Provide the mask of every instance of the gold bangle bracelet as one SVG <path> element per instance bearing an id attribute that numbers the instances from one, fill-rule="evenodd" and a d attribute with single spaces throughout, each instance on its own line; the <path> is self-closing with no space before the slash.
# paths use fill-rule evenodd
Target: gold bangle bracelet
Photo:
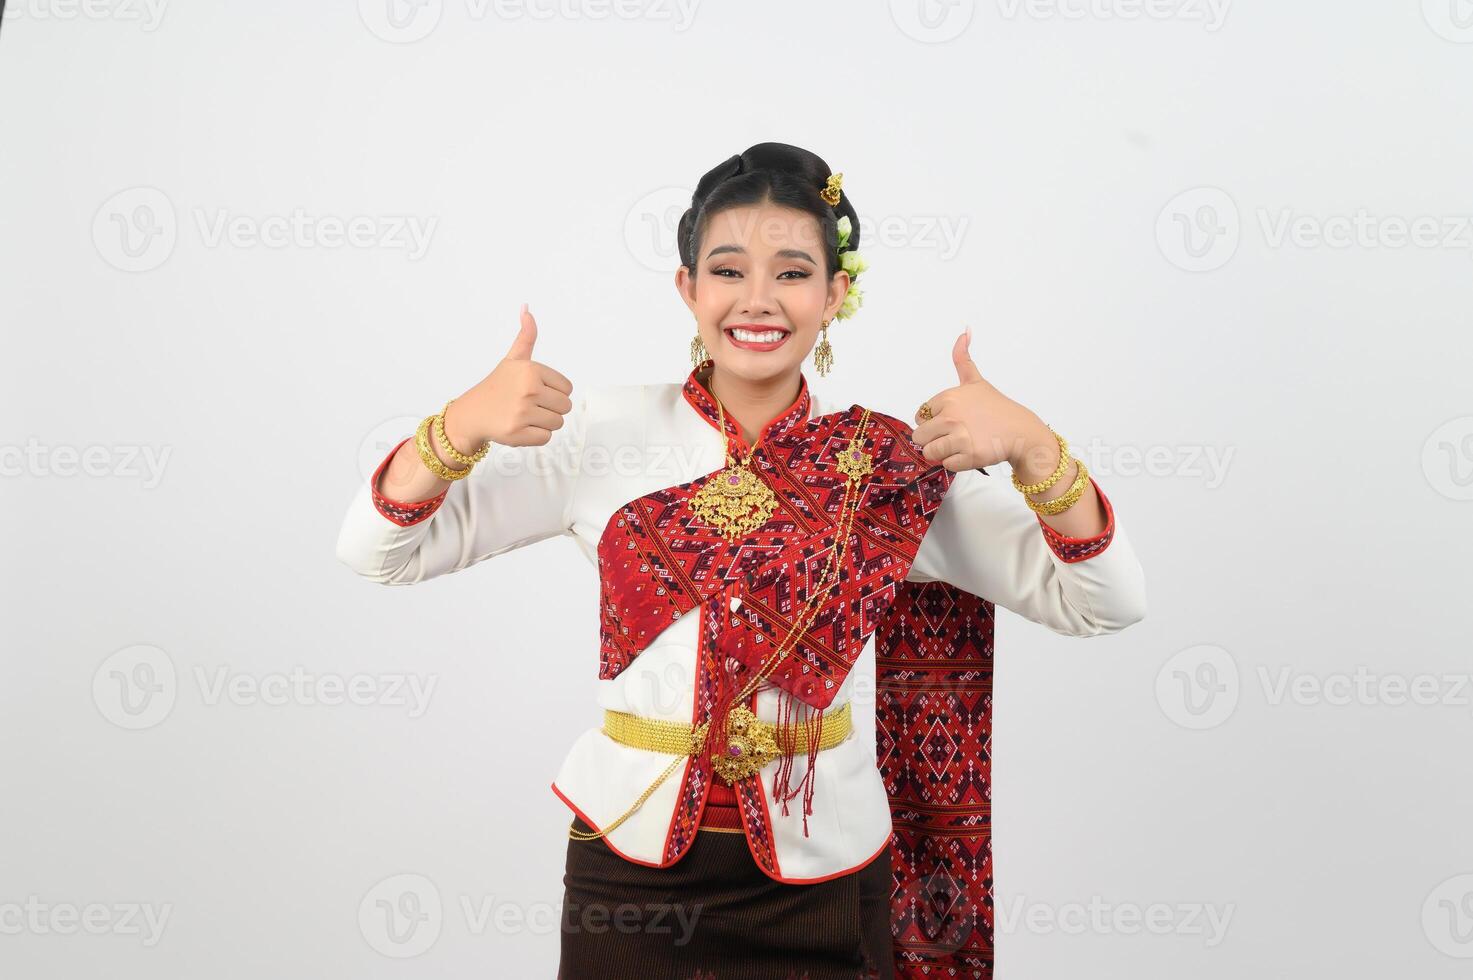
<path id="1" fill-rule="evenodd" d="M 442 412 L 435 416 L 432 426 L 433 432 L 440 445 L 452 460 L 466 467 L 472 466 L 485 458 L 491 447 L 492 443 L 488 440 L 472 455 L 466 455 L 457 450 L 447 437 L 445 430 L 445 414 L 455 399 L 450 399 L 446 404 Z"/>
<path id="2" fill-rule="evenodd" d="M 1045 425 L 1054 436 L 1059 445 L 1060 457 L 1059 463 L 1051 475 L 1045 480 L 1038 483 L 1025 485 L 1020 482 L 1015 473 L 1012 477 L 1012 483 L 1015 489 L 1026 495 L 1039 493 L 1052 487 L 1062 476 L 1067 469 L 1069 458 L 1067 441 L 1050 426 Z"/>
<path id="3" fill-rule="evenodd" d="M 1089 482 L 1088 471 L 1083 461 L 1069 456 L 1077 464 L 1078 470 L 1077 476 L 1067 491 L 1060 496 L 1046 501 L 1036 502 L 1025 497 L 1029 507 L 1037 513 L 1047 516 L 1054 516 L 1068 509 L 1080 499 Z"/>
<path id="4" fill-rule="evenodd" d="M 474 467 L 469 467 L 459 470 L 449 468 L 437 457 L 429 443 L 429 430 L 436 416 L 427 416 L 420 424 L 416 432 L 416 446 L 420 456 L 426 467 L 439 478 L 450 481 L 461 479 L 468 475 Z"/>

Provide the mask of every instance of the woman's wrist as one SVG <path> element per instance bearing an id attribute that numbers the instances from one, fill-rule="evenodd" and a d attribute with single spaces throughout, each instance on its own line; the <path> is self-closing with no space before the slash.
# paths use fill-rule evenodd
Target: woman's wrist
<path id="1" fill-rule="evenodd" d="M 474 455 L 489 439 L 480 436 L 470 429 L 464 408 L 457 398 L 444 411 L 444 431 L 452 446 L 459 452 L 467 456 Z M 441 451 L 443 447 L 436 445 L 437 454 L 443 459 L 447 456 Z M 447 460 L 448 465 L 458 468 L 462 465 L 453 460 Z"/>
<path id="2" fill-rule="evenodd" d="M 1060 457 L 1060 448 L 1058 440 L 1046 424 L 1039 420 L 1035 428 L 1022 439 L 1020 450 L 1009 459 L 1010 467 L 1020 483 L 1027 485 L 1043 482 L 1057 469 Z"/>

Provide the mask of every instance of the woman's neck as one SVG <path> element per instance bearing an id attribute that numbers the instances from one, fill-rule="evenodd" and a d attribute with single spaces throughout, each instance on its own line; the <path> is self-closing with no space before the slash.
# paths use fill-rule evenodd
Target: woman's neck
<path id="1" fill-rule="evenodd" d="M 747 446 L 751 447 L 765 426 L 796 402 L 801 388 L 801 368 L 771 378 L 755 382 L 723 372 L 714 364 L 706 380 L 707 389 L 718 399 L 723 410 L 737 425 Z"/>

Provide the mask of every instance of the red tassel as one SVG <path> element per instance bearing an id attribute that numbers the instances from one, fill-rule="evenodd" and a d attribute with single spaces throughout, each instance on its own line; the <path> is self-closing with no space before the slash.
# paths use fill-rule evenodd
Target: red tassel
<path id="1" fill-rule="evenodd" d="M 807 769 L 798 790 L 790 790 L 791 774 L 794 753 L 785 751 L 782 755 L 778 770 L 774 775 L 772 793 L 782 804 L 782 815 L 788 815 L 787 801 L 798 795 L 800 789 L 803 793 L 803 832 L 805 837 L 809 836 L 806 817 L 812 813 L 812 802 L 815 783 L 815 764 L 821 738 L 824 710 L 816 709 L 809 713 L 806 752 Z M 786 746 L 792 743 L 794 730 L 797 723 L 794 719 L 797 699 L 785 691 L 780 691 L 779 696 L 777 735 L 780 745 Z"/>

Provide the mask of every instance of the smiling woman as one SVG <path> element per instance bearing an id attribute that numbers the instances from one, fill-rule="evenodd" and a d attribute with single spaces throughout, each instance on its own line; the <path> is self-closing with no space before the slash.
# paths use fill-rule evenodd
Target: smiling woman
<path id="1" fill-rule="evenodd" d="M 954 356 L 960 384 L 931 396 L 917 424 L 813 392 L 800 366 L 811 350 L 821 375 L 833 364 L 828 325 L 858 309 L 859 229 L 839 175 L 806 149 L 766 142 L 728 159 L 702 178 L 679 225 L 681 262 L 674 285 L 696 321 L 692 370 L 681 383 L 600 385 L 577 395 L 566 375 L 531 359 L 537 324 L 527 309 L 510 352 L 486 378 L 423 422 L 381 462 L 343 520 L 337 554 L 358 573 L 385 585 L 420 582 L 555 535 L 572 535 L 599 571 L 599 698 L 605 721 L 577 736 L 550 788 L 571 809 L 559 977 L 750 980 L 992 975 L 990 728 L 994 603 L 1067 636 L 1115 633 L 1145 616 L 1143 573 L 1109 502 L 1053 430 L 984 381 L 959 338 Z M 877 668 L 874 732 L 855 731 L 853 665 L 873 641 Z M 621 458 L 642 447 L 660 451 L 639 466 L 583 467 L 583 457 Z M 1014 465 L 1013 489 L 982 468 L 1000 460 Z"/>

